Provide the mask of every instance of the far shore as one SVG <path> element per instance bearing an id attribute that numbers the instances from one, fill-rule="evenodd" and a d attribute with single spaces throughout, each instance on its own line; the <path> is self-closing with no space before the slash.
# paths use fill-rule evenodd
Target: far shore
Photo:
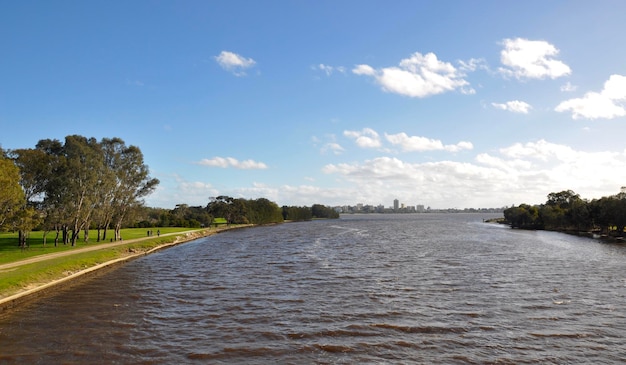
<path id="1" fill-rule="evenodd" d="M 0 314 L 13 309 L 17 309 L 22 305 L 49 294 L 54 291 L 74 285 L 84 279 L 100 275 L 115 267 L 129 261 L 155 252 L 170 247 L 229 230 L 252 227 L 252 224 L 242 225 L 224 226 L 216 228 L 207 228 L 169 234 L 172 240 L 144 250 L 136 248 L 132 245 L 155 237 L 148 237 L 116 242 L 81 248 L 74 250 L 47 254 L 5 264 L 0 265 L 0 273 L 12 270 L 22 266 L 67 256 L 68 258 L 80 253 L 104 250 L 119 246 L 123 248 L 128 247 L 120 257 L 79 270 L 69 273 L 62 277 L 53 278 L 46 282 L 24 283 L 23 288 L 17 292 L 0 298 Z"/>

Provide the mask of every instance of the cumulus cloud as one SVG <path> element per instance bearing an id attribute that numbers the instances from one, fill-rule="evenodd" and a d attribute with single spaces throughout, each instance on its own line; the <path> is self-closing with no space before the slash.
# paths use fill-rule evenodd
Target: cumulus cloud
<path id="1" fill-rule="evenodd" d="M 391 202 L 395 197 L 409 204 L 424 204 L 436 207 L 472 207 L 501 206 L 525 202 L 533 204 L 545 202 L 547 193 L 571 189 L 587 198 L 595 198 L 617 193 L 626 177 L 626 152 L 590 152 L 576 150 L 568 146 L 540 140 L 535 142 L 518 143 L 505 147 L 492 154 L 484 153 L 478 154 L 473 162 L 442 161 L 415 163 L 392 157 L 384 156 L 360 162 L 328 164 L 322 170 L 325 174 L 332 175 L 348 184 L 343 194 L 353 194 L 366 202 Z"/>
<path id="2" fill-rule="evenodd" d="M 625 116 L 626 112 L 625 104 L 626 100 L 626 77 L 621 75 L 613 74 L 604 84 L 603 91 L 597 92 L 588 92 L 583 97 L 571 99 L 561 102 L 554 110 L 558 112 L 572 112 L 572 119 L 610 119 Z"/>
<path id="3" fill-rule="evenodd" d="M 547 161 L 551 159 L 556 159 L 562 161 L 570 160 L 576 156 L 576 152 L 569 146 L 550 143 L 544 140 L 540 140 L 536 142 L 529 142 L 524 144 L 520 143 L 516 143 L 508 147 L 500 149 L 500 152 L 505 156 L 511 158 L 530 158 L 543 161 Z"/>
<path id="4" fill-rule="evenodd" d="M 230 157 L 215 157 L 211 159 L 203 159 L 196 163 L 203 166 L 226 168 L 230 167 L 240 169 L 267 169 L 267 165 L 262 162 L 257 162 L 253 160 L 248 160 L 240 161 L 234 158 Z"/>
<path id="5" fill-rule="evenodd" d="M 403 151 L 422 151 L 443 150 L 451 152 L 457 152 L 466 149 L 470 150 L 474 148 L 471 142 L 462 141 L 453 145 L 444 145 L 441 141 L 420 136 L 409 136 L 403 132 L 396 134 L 385 134 L 385 138 L 393 145 L 399 145 Z"/>
<path id="6" fill-rule="evenodd" d="M 505 103 L 492 103 L 492 107 L 493 106 L 498 109 L 509 111 L 517 113 L 528 114 L 529 110 L 532 109 L 531 105 L 525 102 L 517 100 L 512 100 L 514 101 L 509 101 Z"/>
<path id="7" fill-rule="evenodd" d="M 475 93 L 464 78 L 463 72 L 449 63 L 438 60 L 434 53 L 423 54 L 416 52 L 409 57 L 400 61 L 399 66 L 376 69 L 368 65 L 363 64 L 355 66 L 352 70 L 353 74 L 373 77 L 384 91 L 412 97 L 421 98 L 455 90 L 465 93 Z"/>
<path id="8" fill-rule="evenodd" d="M 231 52 L 227 51 L 223 51 L 217 56 L 215 56 L 217 63 L 224 69 L 233 73 L 238 76 L 242 76 L 246 75 L 245 70 L 255 65 L 256 61 L 251 58 L 246 58 L 238 54 Z"/>
<path id="9" fill-rule="evenodd" d="M 506 205 L 525 203 L 533 204 L 545 202 L 548 193 L 571 189 L 585 198 L 591 199 L 618 193 L 626 178 L 626 151 L 586 151 L 543 140 L 512 144 L 488 153 L 479 153 L 473 160 L 463 161 L 446 160 L 422 162 L 410 161 L 395 157 L 385 156 L 355 162 L 328 164 L 321 168 L 322 175 L 316 176 L 316 184 L 310 183 L 299 185 L 272 185 L 256 182 L 249 186 L 235 186 L 219 191 L 208 182 L 188 181 L 178 177 L 158 176 L 162 183 L 148 199 L 150 206 L 174 208 L 175 204 L 184 203 L 195 205 L 205 205 L 209 196 L 226 195 L 251 199 L 265 197 L 282 205 L 310 205 L 317 203 L 336 205 L 363 203 L 391 205 L 395 198 L 408 205 L 424 204 L 435 208 L 464 207 L 500 207 Z M 323 180 L 331 177 L 335 182 L 335 187 L 325 187 Z"/>
<path id="10" fill-rule="evenodd" d="M 381 147 L 380 137 L 378 133 L 372 129 L 368 128 L 365 128 L 361 131 L 344 131 L 344 136 L 355 139 L 355 143 L 360 147 L 365 148 L 377 148 Z"/>
<path id="11" fill-rule="evenodd" d="M 540 79 L 549 78 L 553 79 L 564 76 L 569 75 L 571 71 L 570 67 L 561 61 L 554 58 L 558 55 L 559 51 L 555 46 L 545 41 L 536 41 L 520 38 L 513 39 L 504 39 L 502 43 L 504 48 L 501 52 L 501 62 L 505 67 L 499 69 L 503 74 L 521 79 Z"/>

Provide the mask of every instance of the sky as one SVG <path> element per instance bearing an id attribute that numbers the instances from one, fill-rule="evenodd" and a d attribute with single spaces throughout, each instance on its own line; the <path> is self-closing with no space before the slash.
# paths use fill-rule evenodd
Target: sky
<path id="1" fill-rule="evenodd" d="M 482 208 L 544 203 L 549 193 L 571 189 L 587 200 L 615 194 L 626 184 L 626 52 L 624 45 L 626 2 L 619 0 L 486 1 L 254 0 L 203 1 L 24 1 L 0 1 L 0 146 L 5 149 L 33 148 L 40 139 L 60 139 L 76 134 L 99 139 L 117 137 L 141 149 L 152 176 L 161 180 L 157 190 L 144 200 L 149 207 L 174 208 L 176 204 L 206 205 L 211 197 L 226 195 L 246 199 L 267 198 L 281 205 L 392 205 L 395 198 L 404 204 L 441 208 Z"/>

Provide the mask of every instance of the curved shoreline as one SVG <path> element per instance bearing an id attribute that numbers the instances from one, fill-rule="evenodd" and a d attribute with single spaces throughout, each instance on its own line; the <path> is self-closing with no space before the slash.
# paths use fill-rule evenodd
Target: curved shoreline
<path id="1" fill-rule="evenodd" d="M 250 227 L 254 225 L 246 225 L 242 226 L 218 228 L 214 230 L 209 229 L 190 231 L 172 234 L 176 238 L 171 242 L 161 244 L 146 251 L 131 252 L 130 254 L 89 267 L 61 278 L 52 280 L 49 282 L 37 285 L 33 288 L 27 289 L 0 299 L 0 314 L 4 313 L 17 308 L 21 305 L 46 295 L 55 289 L 64 288 L 78 283 L 83 279 L 89 278 L 106 273 L 108 269 L 112 269 L 122 264 L 130 261 L 170 247 L 178 245 L 201 238 L 211 236 L 225 231 Z M 24 261 L 5 264 L 6 268 L 16 267 L 34 262 L 43 261 L 57 257 L 55 256 L 37 256 L 35 261 Z M 115 246 L 140 242 L 150 238 L 142 238 L 123 242 L 118 242 Z M 106 249 L 112 247 L 111 245 L 93 246 L 92 250 Z M 80 252 L 64 251 L 69 253 L 67 256 Z"/>

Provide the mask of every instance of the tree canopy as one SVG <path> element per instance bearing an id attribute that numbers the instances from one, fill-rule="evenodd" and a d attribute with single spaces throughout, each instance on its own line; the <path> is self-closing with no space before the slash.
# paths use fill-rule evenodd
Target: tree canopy
<path id="1" fill-rule="evenodd" d="M 571 190 L 567 190 L 548 194 L 546 203 L 532 206 L 524 204 L 506 209 L 504 215 L 506 222 L 514 228 L 531 229 L 541 229 L 563 231 L 587 231 L 594 230 L 602 233 L 623 236 L 626 225 L 626 193 L 622 192 L 615 195 L 589 201 L 582 198 Z"/>
<path id="2" fill-rule="evenodd" d="M 14 165 L 12 161 L 4 156 L 4 152 L 0 149 L 0 229 L 7 229 L 14 224 L 19 215 L 20 208 L 23 204 L 25 200 L 24 193 L 19 184 L 20 178 L 19 169 Z"/>

